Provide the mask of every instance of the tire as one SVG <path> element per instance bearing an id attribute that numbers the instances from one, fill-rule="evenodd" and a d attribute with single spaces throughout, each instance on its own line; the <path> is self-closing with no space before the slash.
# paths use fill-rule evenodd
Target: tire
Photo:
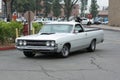
<path id="1" fill-rule="evenodd" d="M 94 52 L 96 49 L 96 40 L 92 40 L 90 46 L 86 49 L 90 52 Z"/>
<path id="2" fill-rule="evenodd" d="M 69 46 L 68 45 L 64 45 L 60 53 L 60 56 L 63 58 L 65 58 L 69 56 L 70 50 Z"/>
<path id="3" fill-rule="evenodd" d="M 23 52 L 26 57 L 31 58 L 35 56 L 35 53 L 26 51 Z"/>

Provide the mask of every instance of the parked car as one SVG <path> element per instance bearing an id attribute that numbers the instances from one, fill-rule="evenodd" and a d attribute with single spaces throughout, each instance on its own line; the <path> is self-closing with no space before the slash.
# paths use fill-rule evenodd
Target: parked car
<path id="1" fill-rule="evenodd" d="M 108 24 L 108 22 L 109 22 L 107 17 L 106 16 L 103 20 L 102 24 Z"/>
<path id="2" fill-rule="evenodd" d="M 46 18 L 38 18 L 33 22 L 43 23 L 44 24 L 49 22 L 51 21 Z"/>
<path id="3" fill-rule="evenodd" d="M 17 18 L 16 21 L 21 22 L 26 22 L 27 20 L 23 17 L 21 18 Z"/>
<path id="4" fill-rule="evenodd" d="M 93 24 L 93 19 L 84 18 L 80 18 L 82 19 L 82 24 L 86 25 L 90 25 Z"/>
<path id="5" fill-rule="evenodd" d="M 51 20 L 47 18 L 37 18 L 37 19 L 32 22 L 34 22 L 46 24 L 46 23 L 55 22 L 54 20 Z"/>
<path id="6" fill-rule="evenodd" d="M 94 20 L 94 24 L 98 24 L 96 25 L 102 24 L 103 20 L 103 18 L 101 17 L 96 17 Z"/>
<path id="7" fill-rule="evenodd" d="M 108 24 L 109 21 L 105 21 L 101 23 L 104 24 L 106 24 L 104 25 Z"/>
<path id="8" fill-rule="evenodd" d="M 99 43 L 103 42 L 104 39 L 104 35 L 103 30 L 96 28 L 86 28 L 79 23 L 75 22 L 53 22 L 49 23 L 46 23 L 42 28 L 38 34 L 32 35 L 21 37 L 16 38 L 16 47 L 18 50 L 22 50 L 25 56 L 28 57 L 34 57 L 35 55 L 36 54 L 40 52 L 41 53 L 51 53 L 58 54 L 62 57 L 68 57 L 69 55 L 69 53 L 80 50 L 81 49 L 87 49 L 87 50 L 92 52 L 95 51 L 96 47 L 96 44 Z"/>
<path id="9" fill-rule="evenodd" d="M 96 25 L 101 24 L 102 24 L 102 22 L 98 20 L 99 21 L 94 21 L 94 24 L 98 24 Z"/>

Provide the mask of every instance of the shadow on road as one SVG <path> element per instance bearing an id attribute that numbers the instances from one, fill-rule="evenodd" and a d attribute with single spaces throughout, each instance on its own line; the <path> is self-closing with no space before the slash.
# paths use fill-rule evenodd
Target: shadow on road
<path id="1" fill-rule="evenodd" d="M 48 60 L 61 59 L 65 59 L 76 58 L 74 57 L 78 58 L 79 56 L 79 58 L 85 56 L 90 56 L 92 54 L 97 54 L 101 52 L 102 51 L 97 49 L 95 52 L 89 52 L 86 50 L 82 50 L 70 53 L 69 57 L 67 58 L 61 58 L 59 55 L 55 54 L 37 54 L 35 57 L 31 58 L 22 57 L 22 58 L 27 59 L 35 59 Z"/>

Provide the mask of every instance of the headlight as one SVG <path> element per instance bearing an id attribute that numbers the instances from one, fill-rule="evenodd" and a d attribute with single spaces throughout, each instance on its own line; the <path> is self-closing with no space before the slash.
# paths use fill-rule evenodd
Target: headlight
<path id="1" fill-rule="evenodd" d="M 46 44 L 46 46 L 50 46 L 54 47 L 55 45 L 55 41 L 47 41 Z"/>
<path id="2" fill-rule="evenodd" d="M 19 46 L 26 46 L 27 44 L 27 42 L 22 40 L 19 40 L 18 43 Z"/>
<path id="3" fill-rule="evenodd" d="M 55 46 L 55 42 L 53 40 L 51 43 L 51 46 Z"/>
<path id="4" fill-rule="evenodd" d="M 19 45 L 22 46 L 23 42 L 24 41 L 19 41 Z"/>
<path id="5" fill-rule="evenodd" d="M 46 43 L 46 46 L 50 46 L 50 42 L 48 40 Z"/>
<path id="6" fill-rule="evenodd" d="M 23 41 L 23 42 L 24 47 L 27 43 L 26 41 Z"/>

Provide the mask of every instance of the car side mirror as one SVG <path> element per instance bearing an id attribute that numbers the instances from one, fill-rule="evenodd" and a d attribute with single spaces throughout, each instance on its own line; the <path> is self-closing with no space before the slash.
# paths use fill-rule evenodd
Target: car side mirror
<path id="1" fill-rule="evenodd" d="M 74 30 L 73 34 L 74 33 L 79 33 L 79 31 L 78 30 Z"/>

